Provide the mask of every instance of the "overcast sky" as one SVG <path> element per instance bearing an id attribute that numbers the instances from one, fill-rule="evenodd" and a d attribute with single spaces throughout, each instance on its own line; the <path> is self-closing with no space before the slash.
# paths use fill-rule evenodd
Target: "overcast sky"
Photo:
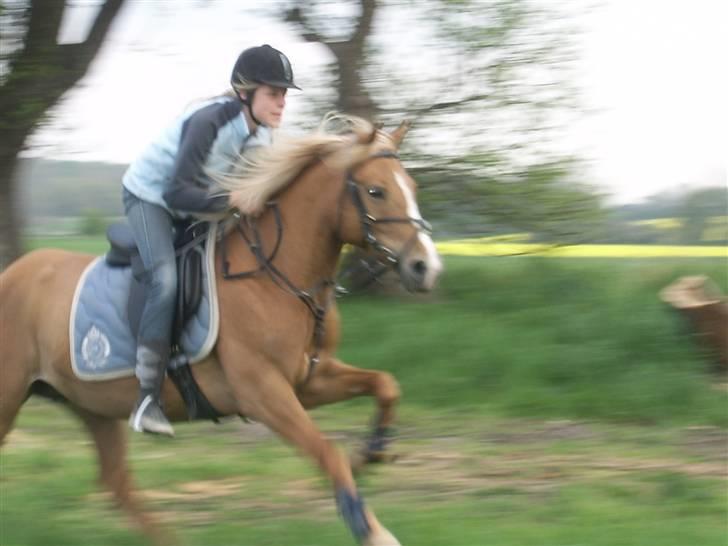
<path id="1" fill-rule="evenodd" d="M 621 202 L 631 202 L 666 188 L 725 184 L 728 165 L 728 80 L 725 57 L 728 46 L 728 2 L 721 0 L 603 0 L 578 20 L 584 28 L 583 57 L 578 74 L 589 114 L 571 128 L 564 148 L 590 160 L 592 179 Z M 38 135 L 38 152 L 45 157 L 128 162 L 192 99 L 216 94 L 225 89 L 232 64 L 242 48 L 267 42 L 288 53 L 302 88 L 314 86 L 328 59 L 323 46 L 300 42 L 287 26 L 277 21 L 250 17 L 251 11 L 261 3 L 241 0 L 132 0 L 119 15 L 102 51 L 83 83 L 57 111 L 57 121 Z M 73 42 L 83 30 L 85 17 L 94 16 L 93 2 L 76 0 L 59 38 Z M 288 123 L 295 122 L 306 95 L 291 95 L 287 112 Z M 587 2 L 564 0 L 577 13 L 583 13 Z M 417 36 L 414 27 L 407 34 Z"/>

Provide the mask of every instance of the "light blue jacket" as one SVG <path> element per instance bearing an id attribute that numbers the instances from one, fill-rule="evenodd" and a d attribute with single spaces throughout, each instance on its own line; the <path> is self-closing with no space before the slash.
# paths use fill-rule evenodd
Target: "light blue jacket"
<path id="1" fill-rule="evenodd" d="M 227 209 L 228 201 L 226 196 L 211 196 L 209 192 L 213 184 L 208 173 L 227 173 L 244 152 L 253 147 L 270 144 L 271 134 L 268 128 L 260 126 L 252 137 L 241 109 L 241 103 L 237 98 L 224 96 L 199 103 L 176 119 L 129 167 L 123 177 L 123 186 L 140 199 L 162 206 L 175 216 L 184 217 L 193 212 L 218 212 Z"/>

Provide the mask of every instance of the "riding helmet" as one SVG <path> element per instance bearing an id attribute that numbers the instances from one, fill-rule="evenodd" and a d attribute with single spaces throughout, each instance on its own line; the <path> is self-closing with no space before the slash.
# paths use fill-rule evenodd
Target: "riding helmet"
<path id="1" fill-rule="evenodd" d="M 233 87 L 244 82 L 252 82 L 260 84 L 265 84 L 275 87 L 301 89 L 294 83 L 291 65 L 285 54 L 267 44 L 249 48 L 241 53 L 236 62 L 231 77 L 231 83 Z"/>

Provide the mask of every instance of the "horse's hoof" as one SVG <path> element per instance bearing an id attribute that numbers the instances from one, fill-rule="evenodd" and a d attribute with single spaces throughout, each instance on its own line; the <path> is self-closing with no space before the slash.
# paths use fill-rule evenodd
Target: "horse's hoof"
<path id="1" fill-rule="evenodd" d="M 398 455 L 386 451 L 378 452 L 368 452 L 364 450 L 353 453 L 350 457 L 350 465 L 354 473 L 357 473 L 361 471 L 369 464 L 376 464 L 393 463 L 398 459 Z"/>
<path id="2" fill-rule="evenodd" d="M 398 456 L 396 454 L 386 451 L 371 451 L 363 454 L 366 463 L 391 463 L 397 460 Z"/>

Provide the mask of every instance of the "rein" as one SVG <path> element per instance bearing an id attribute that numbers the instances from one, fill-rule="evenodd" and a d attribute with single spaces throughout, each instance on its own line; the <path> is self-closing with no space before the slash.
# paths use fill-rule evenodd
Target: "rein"
<path id="1" fill-rule="evenodd" d="M 281 244 L 283 235 L 283 229 L 280 211 L 276 202 L 268 202 L 267 206 L 273 209 L 276 223 L 276 241 L 272 252 L 266 257 L 263 247 L 262 237 L 256 221 L 251 217 L 246 216 L 247 225 L 253 236 L 248 236 L 242 226 L 241 216 L 238 212 L 233 215 L 236 221 L 236 230 L 240 235 L 259 264 L 258 268 L 247 271 L 231 273 L 227 253 L 226 244 L 222 244 L 222 258 L 223 278 L 227 280 L 236 280 L 250 278 L 260 273 L 267 273 L 269 277 L 278 287 L 301 300 L 306 306 L 314 317 L 314 342 L 315 352 L 309 359 L 309 370 L 303 384 L 307 383 L 320 360 L 319 353 L 323 345 L 324 331 L 324 321 L 328 304 L 320 305 L 317 301 L 318 294 L 327 288 L 335 284 L 333 280 L 327 279 L 322 280 L 309 290 L 304 290 L 297 287 L 272 263 L 277 254 Z"/>
<path id="2" fill-rule="evenodd" d="M 320 293 L 336 285 L 334 279 L 322 279 L 312 289 L 306 290 L 298 288 L 273 263 L 281 244 L 283 236 L 283 229 L 280 211 L 276 202 L 270 202 L 266 205 L 274 211 L 276 227 L 276 241 L 272 252 L 266 256 L 257 222 L 254 218 L 236 213 L 232 214 L 236 224 L 235 228 L 259 264 L 256 269 L 234 273 L 230 271 L 226 245 L 222 244 L 222 260 L 223 278 L 227 280 L 236 280 L 249 278 L 265 272 L 278 287 L 301 300 L 310 311 L 314 319 L 314 353 L 309 359 L 309 369 L 303 385 L 309 381 L 320 359 L 319 352 L 323 346 L 324 330 L 324 322 L 329 302 L 328 298 L 322 306 L 317 300 Z M 369 213 L 363 200 L 359 188 L 360 183 L 353 176 L 352 168 L 346 172 L 345 184 L 339 200 L 338 223 L 336 234 L 340 233 L 343 198 L 348 194 L 358 214 L 365 242 L 384 255 L 392 268 L 398 264 L 402 255 L 408 252 L 420 231 L 431 232 L 430 224 L 422 218 L 404 217 L 391 217 L 377 218 Z M 375 224 L 406 223 L 415 225 L 417 231 L 398 253 L 381 243 L 374 232 Z M 399 159 L 399 155 L 393 151 L 383 151 L 371 155 L 365 161 L 383 158 Z M 251 233 L 250 237 L 243 227 L 242 217 Z"/>

